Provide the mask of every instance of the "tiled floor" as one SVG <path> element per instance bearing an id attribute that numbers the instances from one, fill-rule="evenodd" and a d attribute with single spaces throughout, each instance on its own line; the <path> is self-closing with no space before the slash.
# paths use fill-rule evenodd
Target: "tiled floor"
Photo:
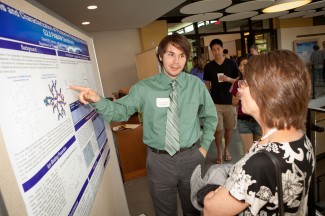
<path id="1" fill-rule="evenodd" d="M 155 216 L 152 201 L 150 197 L 147 179 L 146 177 L 142 177 L 134 180 L 128 181 L 124 183 L 124 186 L 127 198 L 129 209 L 131 216 L 138 216 L 142 214 L 149 216 Z M 230 147 L 230 151 L 233 158 L 232 163 L 237 162 L 243 155 L 243 148 L 237 130 L 233 130 L 232 139 Z M 214 143 L 210 148 L 207 155 L 205 163 L 205 167 L 213 164 L 216 159 L 217 153 L 216 147 Z M 178 215 L 181 216 L 182 212 L 178 201 L 179 212 L 178 210 Z"/>

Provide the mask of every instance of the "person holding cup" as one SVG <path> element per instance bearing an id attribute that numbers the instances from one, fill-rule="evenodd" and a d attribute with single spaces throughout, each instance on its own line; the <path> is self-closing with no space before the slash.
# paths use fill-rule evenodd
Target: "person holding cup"
<path id="1" fill-rule="evenodd" d="M 233 60 L 225 58 L 223 54 L 223 42 L 219 39 L 213 39 L 210 43 L 210 48 L 212 53 L 214 57 L 214 60 L 205 65 L 204 72 L 204 79 L 206 83 L 206 86 L 210 89 L 212 98 L 216 106 L 218 118 L 218 123 L 217 128 L 215 134 L 215 140 L 217 147 L 218 154 L 217 156 L 216 163 L 218 164 L 222 163 L 222 156 L 224 156 L 224 160 L 227 161 L 233 160 L 229 151 L 229 146 L 231 141 L 231 137 L 232 131 L 236 126 L 236 122 L 237 116 L 236 107 L 232 105 L 232 95 L 230 91 L 231 86 L 235 82 L 238 75 L 238 69 L 237 64 Z M 222 154 L 222 143 L 223 129 L 224 130 L 225 146 Z"/>

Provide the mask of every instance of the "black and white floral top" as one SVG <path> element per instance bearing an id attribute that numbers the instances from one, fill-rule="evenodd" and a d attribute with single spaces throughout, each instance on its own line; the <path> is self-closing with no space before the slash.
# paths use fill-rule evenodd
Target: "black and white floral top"
<path id="1" fill-rule="evenodd" d="M 307 207 L 308 192 L 311 179 L 315 166 L 315 158 L 313 149 L 311 143 L 305 135 L 301 139 L 291 142 L 275 142 L 259 145 L 255 142 L 248 153 L 230 169 L 228 178 L 225 183 L 225 187 L 229 190 L 230 194 L 237 199 L 249 203 L 249 207 L 241 214 L 246 216 L 251 215 L 262 215 L 260 216 L 275 215 L 278 213 L 278 204 L 277 185 L 275 175 L 274 167 L 269 157 L 264 154 L 258 153 L 260 150 L 264 149 L 275 154 L 281 166 L 282 174 L 282 180 L 284 207 L 286 215 L 305 215 Z"/>

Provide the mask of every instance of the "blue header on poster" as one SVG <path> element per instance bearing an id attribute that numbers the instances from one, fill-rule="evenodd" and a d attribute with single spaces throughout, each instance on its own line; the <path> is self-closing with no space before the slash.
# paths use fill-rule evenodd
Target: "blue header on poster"
<path id="1" fill-rule="evenodd" d="M 72 145 L 76 140 L 75 136 L 73 136 L 55 155 L 38 171 L 35 175 L 24 183 L 22 185 L 24 192 L 26 192 L 36 185 L 47 173 L 53 166 L 63 155 Z"/>
<path id="2" fill-rule="evenodd" d="M 1 22 L 0 27 L 0 37 L 2 37 L 10 39 L 33 44 L 45 47 L 54 48 L 58 50 L 64 51 L 85 56 L 89 56 L 87 42 L 52 26 L 35 18 L 24 13 L 1 2 L 0 3 L 0 18 Z"/>
<path id="3" fill-rule="evenodd" d="M 55 50 L 47 48 L 38 47 L 38 46 L 27 45 L 22 43 L 9 41 L 3 40 L 0 39 L 0 48 L 4 48 L 7 49 L 23 51 L 28 52 L 39 53 L 49 55 L 56 55 L 56 54 Z"/>

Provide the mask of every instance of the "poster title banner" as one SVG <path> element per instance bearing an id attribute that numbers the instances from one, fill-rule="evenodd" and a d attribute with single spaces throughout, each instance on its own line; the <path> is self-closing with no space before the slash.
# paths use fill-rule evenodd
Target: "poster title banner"
<path id="1" fill-rule="evenodd" d="M 0 27 L 0 37 L 9 38 L 13 40 L 24 41 L 33 44 L 56 49 L 61 51 L 65 51 L 86 56 L 89 56 L 89 52 L 87 42 L 70 34 L 31 16 L 26 14 L 23 12 L 0 2 L 0 18 L 1 22 Z"/>

